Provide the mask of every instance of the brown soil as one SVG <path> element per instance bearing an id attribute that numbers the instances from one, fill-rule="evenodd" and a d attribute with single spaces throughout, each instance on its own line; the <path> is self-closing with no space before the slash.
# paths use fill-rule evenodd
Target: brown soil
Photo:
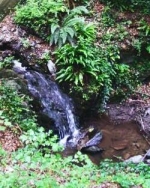
<path id="1" fill-rule="evenodd" d="M 21 147 L 22 147 L 22 144 L 20 140 L 19 141 L 19 136 L 14 133 L 14 132 L 10 130 L 5 130 L 7 131 L 0 131 L 0 147 L 1 145 L 3 149 L 7 151 L 12 152 L 16 150 Z"/>

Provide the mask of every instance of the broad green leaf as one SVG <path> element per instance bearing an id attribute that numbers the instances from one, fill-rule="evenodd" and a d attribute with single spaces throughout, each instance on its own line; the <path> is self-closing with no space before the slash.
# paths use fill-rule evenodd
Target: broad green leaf
<path id="1" fill-rule="evenodd" d="M 75 84 L 78 85 L 79 80 L 77 75 L 75 75 Z"/>
<path id="2" fill-rule="evenodd" d="M 71 10 L 71 13 L 78 14 L 84 13 L 87 14 L 89 13 L 88 9 L 84 6 L 78 6 Z"/>
<path id="3" fill-rule="evenodd" d="M 81 18 L 78 17 L 77 17 L 70 19 L 66 24 L 67 27 L 70 27 L 68 26 L 72 27 L 79 23 L 80 23 L 80 24 L 84 22 L 84 18 L 79 17 Z"/>
<path id="4" fill-rule="evenodd" d="M 51 28 L 51 34 L 53 34 L 59 27 L 59 25 L 54 23 L 52 23 Z"/>
<path id="5" fill-rule="evenodd" d="M 56 30 L 54 34 L 53 33 L 54 37 L 54 43 L 57 44 L 59 40 L 60 34 L 60 30 Z"/>
<path id="6" fill-rule="evenodd" d="M 146 49 L 148 52 L 149 54 L 150 52 L 150 44 Z"/>
<path id="7" fill-rule="evenodd" d="M 60 35 L 62 39 L 63 43 L 63 45 L 66 41 L 67 37 L 67 33 L 65 28 L 62 28 L 60 31 Z"/>
<path id="8" fill-rule="evenodd" d="M 70 27 L 66 27 L 66 31 L 71 37 L 72 39 L 74 37 L 75 33 L 76 33 L 74 29 Z"/>

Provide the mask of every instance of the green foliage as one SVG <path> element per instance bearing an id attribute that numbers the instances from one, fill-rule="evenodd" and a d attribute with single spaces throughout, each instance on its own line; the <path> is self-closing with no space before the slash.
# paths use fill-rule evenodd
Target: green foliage
<path id="1" fill-rule="evenodd" d="M 59 20 L 51 25 L 51 31 L 50 44 L 58 44 L 59 48 L 60 47 L 67 42 L 71 43 L 72 44 L 74 43 L 74 39 L 76 35 L 80 34 L 79 29 L 77 29 L 78 26 L 81 27 L 84 25 L 85 25 L 83 17 L 78 17 L 83 13 L 88 13 L 87 9 L 83 6 L 79 6 L 69 11 L 68 12 L 68 13 L 64 18 L 60 24 L 60 20 Z"/>
<path id="2" fill-rule="evenodd" d="M 49 34 L 50 36 L 50 25 L 60 17 L 64 14 L 63 13 L 67 11 L 67 8 L 62 0 L 56 0 L 58 1 L 50 0 L 40 0 L 42 1 L 36 0 L 27 0 L 27 2 L 25 4 L 17 6 L 16 11 L 15 19 L 16 23 L 23 25 L 24 25 L 29 28 L 36 32 L 38 34 L 44 39 L 46 39 Z"/>
<path id="3" fill-rule="evenodd" d="M 0 182 L 2 188 L 13 188 L 11 187 L 17 188 L 30 186 L 32 188 L 36 187 L 37 188 L 43 187 L 50 188 L 48 187 L 55 188 L 59 187 L 72 188 L 95 187 L 99 186 L 104 182 L 111 182 L 119 184 L 122 188 L 128 188 L 139 185 L 144 188 L 148 188 L 150 183 L 149 178 L 149 173 L 150 167 L 142 163 L 137 165 L 138 164 L 115 163 L 109 160 L 100 163 L 100 165 L 96 167 L 87 157 L 79 152 L 72 156 L 64 158 L 57 154 L 53 154 L 47 153 L 44 155 L 38 150 L 33 148 L 25 147 L 9 155 L 0 148 L 1 160 Z M 85 162 L 83 166 L 79 166 L 74 163 L 80 163 L 81 161 Z"/>
<path id="4" fill-rule="evenodd" d="M 9 56 L 3 59 L 5 60 L 1 61 L 0 62 L 0 70 L 4 68 L 10 68 L 12 65 L 12 60 L 15 58 L 13 56 Z"/>
<path id="5" fill-rule="evenodd" d="M 70 42 L 72 45 L 75 37 L 79 31 L 80 30 L 76 28 L 79 24 L 81 29 L 83 25 L 87 25 L 84 23 L 84 19 L 83 17 L 79 17 L 79 15 L 85 14 L 89 13 L 85 6 L 78 6 L 71 10 L 68 10 L 68 9 L 62 0 L 52 1 L 54 0 L 49 0 L 48 2 L 45 0 L 40 1 L 36 0 L 32 1 L 33 0 L 27 0 L 26 4 L 18 6 L 16 9 L 15 21 L 19 24 L 24 25 L 29 28 L 33 30 L 34 32 L 47 41 L 50 42 L 50 45 L 56 45 L 61 46 L 67 42 Z M 26 41 L 22 43 L 26 46 Z"/>
<path id="6" fill-rule="evenodd" d="M 82 23 L 83 21 L 83 19 L 81 18 L 75 17 L 77 18 L 72 18 L 70 16 L 66 17 L 63 21 L 63 23 L 61 23 L 61 26 L 57 24 L 59 23 L 53 23 L 51 26 L 51 30 L 50 45 L 54 44 L 59 46 L 60 47 L 64 44 L 69 41 L 72 45 L 73 43 L 73 38 L 74 38 L 76 34 L 76 30 L 75 28 L 76 24 Z"/>
<path id="7" fill-rule="evenodd" d="M 147 37 L 150 33 L 150 26 L 143 18 L 139 23 L 140 25 L 138 29 L 144 32 L 144 33 Z"/>
<path id="8" fill-rule="evenodd" d="M 22 38 L 21 37 L 21 42 L 24 48 L 29 48 L 30 47 L 30 43 L 28 39 Z"/>
<path id="9" fill-rule="evenodd" d="M 136 164 L 130 163 L 122 163 L 124 162 L 115 163 L 110 160 L 105 160 L 105 161 L 101 163 L 99 167 L 101 170 L 101 176 L 103 177 L 107 177 L 112 181 L 117 183 L 122 186 L 121 187 L 125 188 L 129 188 L 136 185 L 140 185 L 144 188 L 148 188 L 149 186 L 150 181 L 149 180 L 149 174 L 150 166 L 147 165 L 143 163 Z M 138 179 L 137 177 L 138 175 Z"/>
<path id="10" fill-rule="evenodd" d="M 5 86 L 5 83 L 2 82 L 0 85 L 0 110 L 2 113 L 1 115 L 5 117 L 5 120 L 8 120 L 8 122 L 13 122 L 11 123 L 19 124 L 23 130 L 27 130 L 30 128 L 35 128 L 36 124 L 35 123 L 35 118 L 34 114 L 30 111 L 28 104 L 29 100 L 29 98 L 24 95 L 20 94 L 19 94 L 10 87 Z"/>
<path id="11" fill-rule="evenodd" d="M 150 2 L 149 0 L 143 1 L 145 0 L 100 0 L 101 2 L 109 5 L 110 7 L 110 4 L 113 8 L 118 9 L 122 11 L 126 11 L 126 10 L 130 11 L 134 11 L 136 10 L 141 12 L 145 14 L 149 14 L 150 12 Z"/>
<path id="12" fill-rule="evenodd" d="M 102 21 L 102 26 L 105 27 L 107 27 L 114 26 L 115 22 L 115 15 L 112 11 L 111 7 L 110 6 L 106 6 L 102 12 L 100 20 L 101 23 Z"/>
<path id="13" fill-rule="evenodd" d="M 105 104 L 113 92 L 116 95 L 122 94 L 126 91 L 131 91 L 132 87 L 134 83 L 132 76 L 133 73 L 129 66 L 124 64 L 118 63 L 120 56 L 117 46 L 109 44 L 109 40 L 107 40 L 107 43 L 102 45 L 98 47 L 94 46 L 92 40 L 81 37 L 79 37 L 76 45 L 72 46 L 68 44 L 65 45 L 56 51 L 55 53 L 57 61 L 56 62 L 58 69 L 57 75 L 57 79 L 59 82 L 66 83 L 69 87 L 69 92 L 77 95 L 83 103 L 87 101 L 93 100 L 94 103 L 94 99 L 99 101 L 97 108 L 99 109 L 101 105 Z"/>
<path id="14" fill-rule="evenodd" d="M 60 70 L 59 71 L 57 74 L 57 78 L 60 82 L 64 80 L 65 81 L 73 82 L 76 85 L 83 85 L 86 80 L 86 75 L 89 79 L 93 77 L 96 78 L 97 78 L 97 74 L 96 73 L 98 70 L 96 66 L 97 62 L 95 60 L 95 56 L 94 58 L 95 53 L 94 48 L 90 48 L 91 44 L 90 41 L 88 41 L 82 37 L 79 37 L 79 40 L 75 46 L 72 46 L 68 44 L 64 46 L 55 53 L 58 58 L 57 59 L 56 63 Z"/>
<path id="15" fill-rule="evenodd" d="M 126 188 L 130 188 L 131 186 L 140 185 L 144 188 L 148 188 L 150 183 L 149 179 L 150 179 L 149 173 L 150 167 L 142 163 L 138 165 L 123 163 L 115 163 L 109 160 L 101 162 L 99 166 L 95 166 L 88 157 L 80 152 L 68 157 L 63 158 L 59 152 L 63 150 L 57 142 L 57 136 L 54 136 L 51 131 L 45 132 L 43 128 L 36 125 L 33 128 L 31 121 L 21 134 L 20 139 L 23 143 L 24 147 L 17 150 L 9 154 L 0 147 L 0 182 L 1 188 L 18 188 L 22 187 L 41 188 L 58 188 L 56 187 L 62 188 L 66 187 L 67 188 L 83 188 L 83 187 L 87 188 L 95 186 L 100 186 L 104 182 L 113 182 L 117 183 L 122 187 Z M 13 123 L 18 122 L 18 114 L 20 114 L 20 118 L 24 121 L 27 117 L 25 114 L 27 113 L 22 105 L 22 101 L 26 100 L 12 90 L 10 90 L 1 84 L 0 89 L 0 117 L 3 122 L 0 121 L 0 124 L 3 124 L 7 127 L 11 127 L 9 123 L 4 124 L 6 117 L 8 112 L 9 118 Z M 22 130 L 22 121 L 19 125 Z M 12 98 L 15 102 L 10 102 Z M 23 110 L 19 111 L 18 112 L 18 108 Z M 21 116 L 23 112 L 24 116 Z M 15 116 L 15 119 L 11 119 Z M 4 103 L 1 102 L 4 100 Z"/>

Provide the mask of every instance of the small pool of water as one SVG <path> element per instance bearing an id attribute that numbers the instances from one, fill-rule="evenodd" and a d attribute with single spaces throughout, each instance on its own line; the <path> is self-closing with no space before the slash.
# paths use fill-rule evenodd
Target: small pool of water
<path id="1" fill-rule="evenodd" d="M 140 129 L 139 125 L 134 121 L 124 122 L 118 124 L 112 123 L 106 115 L 104 115 L 100 118 L 95 118 L 91 120 L 89 120 L 85 122 L 85 126 L 89 126 L 91 125 L 98 129 L 98 130 L 102 132 L 103 138 L 100 144 L 99 143 L 99 147 L 103 148 L 104 150 L 102 153 L 98 154 L 90 154 L 89 156 L 92 161 L 97 164 L 102 160 L 108 158 L 108 159 L 112 159 L 116 161 L 120 158 L 124 160 L 136 155 L 145 154 L 146 150 L 150 149 L 150 140 L 149 140 L 145 137 L 143 132 Z"/>

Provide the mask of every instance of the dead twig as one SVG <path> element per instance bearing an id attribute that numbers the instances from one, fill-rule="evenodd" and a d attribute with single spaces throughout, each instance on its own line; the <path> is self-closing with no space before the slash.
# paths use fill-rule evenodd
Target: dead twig
<path id="1" fill-rule="evenodd" d="M 123 162 L 124 160 L 119 156 L 113 155 L 113 157 Z"/>

